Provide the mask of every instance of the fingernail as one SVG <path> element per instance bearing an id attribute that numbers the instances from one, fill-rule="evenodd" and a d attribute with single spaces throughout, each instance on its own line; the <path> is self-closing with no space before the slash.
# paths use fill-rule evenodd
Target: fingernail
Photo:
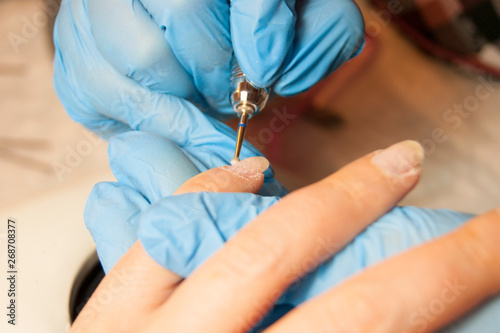
<path id="1" fill-rule="evenodd" d="M 269 168 L 270 163 L 266 158 L 262 157 L 250 157 L 252 158 L 247 158 L 230 166 L 227 167 L 227 170 L 235 173 L 240 175 L 244 177 L 250 177 L 258 175 L 262 173 Z"/>
<path id="2" fill-rule="evenodd" d="M 376 153 L 372 158 L 372 162 L 383 171 L 392 175 L 400 176 L 417 169 L 422 165 L 425 157 L 425 153 L 423 148 L 417 141 L 407 140 L 395 144 L 387 148 Z"/>

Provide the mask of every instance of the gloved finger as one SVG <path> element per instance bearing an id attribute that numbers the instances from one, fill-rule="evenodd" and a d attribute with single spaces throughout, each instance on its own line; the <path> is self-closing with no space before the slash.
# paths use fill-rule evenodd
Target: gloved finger
<path id="1" fill-rule="evenodd" d="M 139 1 L 108 0 L 110 1 L 88 0 L 87 4 L 88 16 L 93 37 L 95 41 L 97 48 L 106 60 L 121 74 L 132 78 L 148 88 L 162 93 L 173 94 L 199 104 L 201 99 L 195 88 L 191 77 L 178 61 L 163 36 L 163 31 L 159 28 Z"/>
<path id="2" fill-rule="evenodd" d="M 207 136 L 224 142 L 228 137 L 219 134 L 213 123 L 192 104 L 178 97 L 151 91 L 130 78 L 126 77 L 119 73 L 105 60 L 97 49 L 91 35 L 84 5 L 81 1 L 63 2 L 56 22 L 55 37 L 56 50 L 55 71 L 55 83 L 56 89 L 69 114 L 76 120 L 89 127 L 93 128 L 102 121 L 111 118 L 126 125 L 135 130 L 143 128 L 146 130 L 152 126 L 156 133 L 163 135 L 182 147 L 192 143 L 204 143 Z M 60 41 L 66 43 L 63 47 L 59 46 Z M 250 145 L 246 145 L 247 154 Z"/>
<path id="3" fill-rule="evenodd" d="M 59 97 L 70 117 L 106 139 L 114 135 L 131 130 L 128 123 L 101 114 L 93 108 L 83 94 L 83 87 L 86 83 L 82 78 L 96 75 L 91 73 L 93 66 L 88 62 L 93 56 L 92 52 L 88 52 L 86 47 L 82 48 L 85 44 L 94 42 L 88 36 L 89 32 L 84 5 L 83 1 L 62 1 L 56 21 L 54 32 L 55 55 L 54 62 L 54 86 Z M 90 90 L 89 96 L 95 87 L 87 85 L 85 89 Z"/>
<path id="4" fill-rule="evenodd" d="M 193 128 L 198 125 L 208 131 L 213 128 L 208 120 L 190 103 L 175 96 L 153 92 L 139 84 L 134 80 L 119 73 L 105 60 L 97 49 L 92 37 L 84 6 L 83 1 L 63 2 L 56 24 L 56 41 L 72 41 L 78 44 L 73 47 L 65 46 L 64 48 L 58 47 L 61 62 L 72 67 L 62 67 L 62 74 L 66 76 L 66 82 L 65 89 L 73 89 L 73 96 L 83 102 L 83 107 L 69 112 L 78 114 L 83 118 L 87 116 L 93 117 L 97 114 L 104 118 L 112 118 L 128 125 L 133 129 L 139 129 L 143 123 L 158 114 L 164 115 L 164 123 L 160 125 L 168 135 L 169 139 L 181 146 L 185 146 L 190 139 L 189 135 Z M 89 70 L 96 75 L 88 75 Z"/>
<path id="5" fill-rule="evenodd" d="M 140 0 L 156 22 L 158 26 L 164 30 L 164 35 L 177 59 L 193 78 L 196 87 L 205 98 L 209 105 L 221 112 L 232 113 L 228 98 L 229 94 L 229 78 L 231 67 L 232 51 L 229 24 L 229 4 L 227 0 L 201 0 L 179 1 L 151 0 Z"/>
<path id="6" fill-rule="evenodd" d="M 137 240 L 137 228 L 141 211 L 150 205 L 148 201 L 132 188 L 115 183 L 107 182 L 95 185 L 87 201 L 84 213 L 85 224 L 96 244 L 98 254 L 105 272 L 109 272 L 116 263 L 130 248 Z"/>
<path id="7" fill-rule="evenodd" d="M 152 258 L 162 266 L 176 273 L 182 277 L 186 277 L 203 262 L 224 245 L 229 238 L 259 214 L 275 204 L 280 199 L 276 197 L 263 197 L 245 193 L 219 193 L 200 192 L 180 195 L 159 200 L 141 215 L 141 220 L 138 231 L 139 238 L 145 249 Z"/>
<path id="8" fill-rule="evenodd" d="M 493 211 L 472 220 L 452 233 L 399 255 L 369 269 L 347 281 L 336 288 L 291 312 L 273 328 L 268 332 L 302 332 L 306 330 L 317 332 L 338 331 L 348 327 L 350 331 L 361 332 L 373 330 L 374 323 L 386 331 L 395 332 L 409 331 L 416 332 L 434 332 L 450 322 L 457 319 L 483 301 L 500 292 L 500 247 L 498 240 L 500 233 L 500 215 L 498 211 Z M 416 317 L 414 311 L 430 308 L 431 315 L 415 326 L 415 319 L 419 319 L 418 312 Z"/>
<path id="9" fill-rule="evenodd" d="M 109 165 L 118 182 L 135 189 L 145 197 L 151 203 L 174 193 L 182 184 L 201 172 L 186 155 L 184 151 L 171 141 L 159 135 L 136 131 L 132 131 L 111 138 L 109 142 L 108 153 Z"/>
<path id="10" fill-rule="evenodd" d="M 295 0 L 232 0 L 230 9 L 231 35 L 234 52 L 241 68 L 250 81 L 259 87 L 270 87 L 281 74 L 292 48 L 294 37 L 296 19 L 295 6 Z"/>
<path id="11" fill-rule="evenodd" d="M 62 53 L 57 45 L 59 40 L 55 37 L 54 41 L 56 45 L 54 64 L 54 86 L 60 100 L 64 106 L 69 116 L 75 121 L 80 123 L 88 129 L 94 132 L 104 139 L 108 139 L 111 137 L 131 130 L 130 126 L 125 123 L 100 114 L 94 111 L 79 95 L 78 88 L 70 82 L 67 74 L 70 69 L 64 63 L 63 57 Z M 57 36 L 57 29 L 55 33 Z"/>
<path id="12" fill-rule="evenodd" d="M 288 96 L 303 92 L 319 81 L 327 76 L 345 62 L 361 51 L 363 45 L 364 31 L 363 18 L 356 4 L 350 0 L 306 0 L 297 3 L 297 21 L 294 40 L 291 55 L 282 74 L 272 87 L 279 95 Z"/>
<path id="13" fill-rule="evenodd" d="M 473 217 L 473 215 L 447 210 L 435 210 L 413 207 L 397 207 L 383 216 L 355 238 L 351 243 L 322 265 L 293 284 L 280 299 L 278 303 L 297 305 L 322 293 L 364 269 L 410 248 L 452 231 Z M 327 241 L 319 244 L 319 248 L 314 257 L 318 260 L 330 256 L 335 251 L 335 247 L 329 246 Z"/>
<path id="14" fill-rule="evenodd" d="M 255 221 L 239 232 L 177 288 L 175 292 L 153 317 L 163 328 L 173 327 L 184 332 L 211 332 L 248 330 L 269 310 L 277 298 L 297 277 L 289 271 L 300 265 L 299 274 L 303 275 L 308 271 L 303 265 L 316 250 L 319 240 L 324 240 L 327 235 L 333 235 L 327 241 L 335 242 L 338 251 L 347 244 L 361 231 L 395 205 L 418 181 L 424 149 L 416 142 L 406 141 L 366 156 L 350 164 L 336 173 L 319 182 L 285 197 L 281 202 L 257 217 Z M 196 321 L 188 321 L 184 318 L 173 315 L 173 309 L 181 308 L 190 303 L 191 310 L 198 314 Z M 193 257 L 198 250 L 192 252 L 193 244 L 187 244 L 183 241 L 182 253 L 188 253 Z M 170 262 L 169 252 L 177 245 L 173 244 L 163 250 L 163 262 Z M 180 238 L 171 222 L 170 238 L 175 233 L 175 240 Z M 173 221 L 194 220 L 196 215 L 189 214 L 187 219 L 177 218 Z M 143 220 L 142 218 L 138 236 L 143 240 Z M 214 248 L 202 248 L 203 252 L 213 252 Z M 211 288 L 206 288 L 206 280 L 211 281 Z M 153 227 L 160 228 L 157 217 Z M 244 320 L 228 320 L 228 318 L 238 318 Z M 218 297 L 213 297 L 215 289 Z M 181 227 L 186 223 L 178 222 Z M 201 245 L 196 242 L 196 249 Z M 156 240 L 157 248 L 160 242 Z"/>

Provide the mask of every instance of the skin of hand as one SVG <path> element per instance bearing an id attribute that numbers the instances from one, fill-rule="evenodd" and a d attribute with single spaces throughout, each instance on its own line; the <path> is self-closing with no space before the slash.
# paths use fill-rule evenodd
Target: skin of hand
<path id="1" fill-rule="evenodd" d="M 146 131 L 153 121 L 157 124 L 155 133 L 161 130 L 166 137 L 182 147 L 184 140 L 191 140 L 192 129 L 196 128 L 215 136 L 218 129 L 198 118 L 199 108 L 212 116 L 220 118 L 234 114 L 229 102 L 231 66 L 234 53 L 247 77 L 257 86 L 270 87 L 280 95 L 293 95 L 306 90 L 358 53 L 363 46 L 364 24 L 360 11 L 352 0 L 241 0 L 229 2 L 225 0 L 138 0 L 132 1 L 110 0 L 63 0 L 55 25 L 54 41 L 56 50 L 54 82 L 56 90 L 70 117 L 106 138 L 132 129 Z M 202 126 L 195 126 L 200 121 Z"/>
<path id="2" fill-rule="evenodd" d="M 398 202 L 418 181 L 423 154 L 422 149 L 412 142 L 404 142 L 359 159 L 326 179 L 291 194 L 259 216 L 228 241 L 226 245 L 185 280 L 159 266 L 146 252 L 139 242 L 124 256 L 105 278 L 73 326 L 73 332 L 140 332 L 178 331 L 187 332 L 245 332 L 253 326 L 298 276 L 290 276 L 289 271 L 311 257 L 320 238 L 333 234 L 336 245 L 348 243 L 363 229 Z M 476 218 L 450 234 L 396 256 L 364 271 L 320 296 L 298 307 L 269 328 L 268 332 L 354 332 L 430 332 L 445 325 L 500 291 L 500 251 L 497 240 L 500 235 L 500 212 L 496 210 Z M 256 191 L 264 178 L 260 174 L 267 165 L 263 159 L 251 159 L 240 162 L 246 164 L 244 178 L 227 168 L 211 170 L 194 178 L 179 189 L 177 195 L 186 191 Z M 407 319 L 418 306 L 427 306 L 429 301 L 443 293 L 444 282 L 457 279 L 467 288 L 424 328 L 410 325 Z M 113 293 L 104 305 L 101 294 Z M 312 268 L 308 266 L 299 273 L 305 274 Z M 300 218 L 306 215 L 308 223 Z"/>

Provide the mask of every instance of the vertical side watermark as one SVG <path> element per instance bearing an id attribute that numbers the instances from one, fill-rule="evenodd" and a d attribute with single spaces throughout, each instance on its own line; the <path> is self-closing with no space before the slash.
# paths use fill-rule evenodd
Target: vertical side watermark
<path id="1" fill-rule="evenodd" d="M 17 324 L 18 314 L 18 306 L 17 302 L 18 298 L 18 257 L 17 253 L 18 247 L 18 225 L 15 219 L 9 217 L 6 222 L 7 241 L 6 242 L 7 251 L 6 262 L 6 278 L 8 282 L 6 291 L 7 297 L 6 311 L 7 319 L 7 323 L 14 326 Z"/>

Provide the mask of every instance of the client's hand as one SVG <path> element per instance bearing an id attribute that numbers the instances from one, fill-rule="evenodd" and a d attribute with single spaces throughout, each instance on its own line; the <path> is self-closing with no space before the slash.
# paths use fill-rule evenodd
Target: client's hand
<path id="1" fill-rule="evenodd" d="M 469 217 L 453 212 L 397 209 L 386 215 L 372 226 L 368 226 L 392 208 L 418 181 L 423 152 L 416 143 L 404 142 L 361 158 L 324 180 L 289 195 L 276 204 L 277 199 L 253 195 L 262 184 L 266 161 L 260 158 L 244 160 L 236 166 L 213 169 L 193 178 L 178 189 L 176 194 L 185 194 L 161 199 L 140 215 L 139 240 L 107 275 L 75 323 L 72 332 L 244 332 L 255 326 L 277 301 L 298 304 L 352 274 L 357 267 L 363 267 L 409 246 L 455 227 Z M 500 218 L 496 211 L 474 220 L 448 235 L 372 267 L 297 308 L 269 328 L 269 332 L 329 332 L 333 331 L 364 332 L 413 332 L 432 331 L 452 321 L 500 290 L 499 252 Z M 492 314 L 475 323 L 492 323 L 497 316 Z M 273 205 L 236 234 L 246 221 Z M 181 277 L 191 273 L 205 258 L 209 259 L 183 282 Z M 188 193 L 197 191 L 244 192 L 249 193 Z M 110 204 L 109 209 L 118 213 L 122 207 Z M 381 246 L 381 238 L 393 244 Z M 161 267 L 167 267 L 181 276 Z M 310 272 L 302 281 L 296 282 Z"/>

